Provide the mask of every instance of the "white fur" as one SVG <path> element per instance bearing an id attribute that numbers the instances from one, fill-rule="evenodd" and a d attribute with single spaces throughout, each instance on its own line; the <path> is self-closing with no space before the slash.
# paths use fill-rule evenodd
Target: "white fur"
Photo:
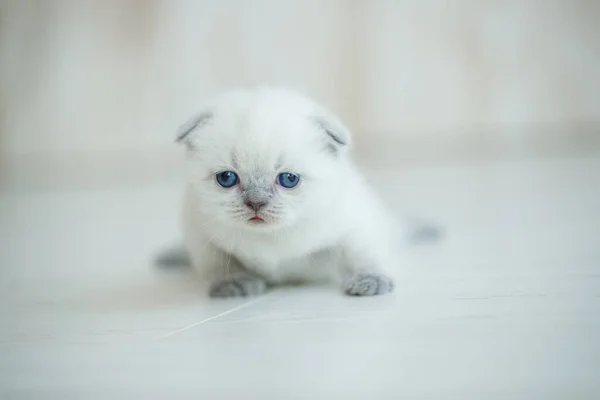
<path id="1" fill-rule="evenodd" d="M 262 87 L 227 93 L 217 98 L 182 128 L 180 135 L 188 147 L 187 164 L 187 184 L 183 212 L 183 221 L 186 246 L 195 267 L 213 285 L 249 274 L 270 284 L 340 277 L 346 291 L 351 294 L 352 280 L 365 275 L 389 280 L 387 271 L 396 267 L 389 217 L 383 206 L 352 163 L 348 153 L 350 138 L 348 131 L 334 115 L 312 101 L 290 90 Z M 259 225 L 248 221 L 255 214 L 241 199 L 246 182 L 261 180 L 262 184 L 271 189 L 274 197 L 259 215 L 267 222 Z M 240 176 L 240 184 L 228 189 L 220 187 L 215 179 L 215 173 L 230 169 Z M 301 176 L 300 185 L 287 190 L 276 183 L 276 177 L 280 172 L 293 172 Z M 321 118 L 327 128 L 348 145 L 342 145 L 331 139 L 319 124 L 314 121 L 316 117 Z"/>

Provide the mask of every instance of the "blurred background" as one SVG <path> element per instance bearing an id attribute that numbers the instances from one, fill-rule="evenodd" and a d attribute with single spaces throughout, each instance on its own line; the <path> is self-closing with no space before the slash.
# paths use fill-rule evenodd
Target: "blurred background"
<path id="1" fill-rule="evenodd" d="M 337 0 L 175 1 L 3 0 L 0 15 L 0 158 L 54 165 L 78 154 L 86 160 L 94 154 L 160 154 L 168 159 L 177 154 L 172 143 L 175 128 L 194 112 L 196 105 L 217 92 L 239 86 L 266 83 L 290 86 L 306 92 L 339 113 L 356 134 L 359 154 L 371 149 L 427 156 L 432 160 L 447 149 L 466 149 L 464 155 L 500 148 L 522 149 L 542 146 L 563 149 L 574 143 L 587 148 L 600 122 L 600 2 L 593 0 L 421 0 Z"/>

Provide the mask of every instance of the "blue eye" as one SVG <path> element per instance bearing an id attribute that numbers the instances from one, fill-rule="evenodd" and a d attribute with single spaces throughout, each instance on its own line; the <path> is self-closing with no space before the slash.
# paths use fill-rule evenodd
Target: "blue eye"
<path id="1" fill-rule="evenodd" d="M 216 179 L 219 185 L 225 188 L 229 188 L 233 186 L 238 183 L 239 179 L 237 174 L 235 172 L 229 171 L 224 171 L 216 174 Z"/>
<path id="2" fill-rule="evenodd" d="M 292 188 L 296 186 L 299 182 L 301 178 L 297 175 L 292 173 L 282 173 L 278 175 L 277 180 L 280 185 L 286 188 Z"/>

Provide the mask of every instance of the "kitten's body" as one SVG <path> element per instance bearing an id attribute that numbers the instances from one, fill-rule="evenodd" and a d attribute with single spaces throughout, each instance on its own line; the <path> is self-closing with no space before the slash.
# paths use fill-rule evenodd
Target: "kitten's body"
<path id="1" fill-rule="evenodd" d="M 352 295 L 374 295 L 391 291 L 394 285 L 386 270 L 396 267 L 390 222 L 383 206 L 355 168 L 348 156 L 349 134 L 337 119 L 315 103 L 297 94 L 281 89 L 261 88 L 228 93 L 218 99 L 182 129 L 180 139 L 188 145 L 188 184 L 185 197 L 183 218 L 186 246 L 193 264 L 211 283 L 211 294 L 217 297 L 260 294 L 270 284 L 340 278 L 345 291 Z M 235 171 L 240 183 L 231 188 L 220 187 L 214 177 L 221 171 Z M 287 189 L 277 184 L 277 175 L 284 172 L 292 172 L 299 175 L 302 182 L 296 187 Z M 244 205 L 248 196 L 261 197 L 266 204 L 255 209 Z M 253 216 L 263 218 L 263 223 L 250 220 Z"/>

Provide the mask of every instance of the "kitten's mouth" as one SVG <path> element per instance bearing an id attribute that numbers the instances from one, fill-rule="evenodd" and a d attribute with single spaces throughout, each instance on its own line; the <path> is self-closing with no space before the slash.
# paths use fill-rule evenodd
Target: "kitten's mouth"
<path id="1" fill-rule="evenodd" d="M 255 216 L 249 219 L 250 222 L 253 223 L 262 223 L 266 222 L 260 217 L 255 215 Z"/>

